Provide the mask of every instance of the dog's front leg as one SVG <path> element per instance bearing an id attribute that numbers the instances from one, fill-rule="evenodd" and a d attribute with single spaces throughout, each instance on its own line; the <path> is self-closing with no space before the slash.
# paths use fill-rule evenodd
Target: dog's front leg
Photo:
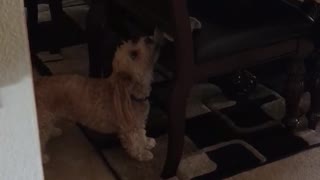
<path id="1" fill-rule="evenodd" d="M 141 131 L 142 134 L 141 134 L 144 138 L 144 142 L 145 148 L 150 150 L 154 148 L 156 146 L 156 142 L 154 138 L 148 137 L 146 135 L 146 131 L 147 130 L 143 129 Z"/>
<path id="2" fill-rule="evenodd" d="M 153 155 L 151 151 L 148 149 L 152 149 L 149 147 L 149 148 L 146 146 L 147 140 L 152 144 L 148 145 L 154 146 L 155 145 L 155 141 L 150 141 L 145 135 L 145 130 L 143 129 L 135 129 L 133 130 L 124 132 L 119 134 L 119 136 L 121 143 L 123 147 L 128 153 L 131 157 L 140 161 L 148 161 L 152 159 L 153 159 Z"/>

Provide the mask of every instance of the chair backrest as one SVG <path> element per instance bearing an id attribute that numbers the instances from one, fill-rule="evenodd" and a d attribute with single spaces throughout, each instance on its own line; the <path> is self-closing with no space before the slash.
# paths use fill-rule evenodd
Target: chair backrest
<path id="1" fill-rule="evenodd" d="M 186 0 L 125 0 L 116 0 L 113 2 L 126 10 L 140 22 L 147 26 L 152 27 L 158 26 L 159 28 L 173 36 L 175 40 L 175 57 L 176 55 L 175 69 L 177 74 L 183 73 L 184 70 L 189 70 L 193 63 L 193 50 L 192 33 L 190 27 L 189 15 Z"/>
<path id="2" fill-rule="evenodd" d="M 153 26 L 157 24 L 164 28 L 169 28 L 169 21 L 170 17 L 169 12 L 169 7 L 168 0 L 151 0 L 153 1 L 147 0 L 114 0 L 114 3 L 122 8 L 123 8 L 138 20 L 145 25 L 149 26 Z"/>
<path id="3" fill-rule="evenodd" d="M 188 14 L 187 4 L 186 0 L 168 0 L 170 1 L 169 5 L 171 10 L 170 14 L 172 18 L 173 32 L 173 37 L 175 38 L 176 72 L 177 78 L 190 78 L 185 76 L 187 75 L 188 73 L 190 76 L 193 71 L 194 63 L 194 50 L 193 45 L 192 34 L 190 26 L 189 13 Z"/>

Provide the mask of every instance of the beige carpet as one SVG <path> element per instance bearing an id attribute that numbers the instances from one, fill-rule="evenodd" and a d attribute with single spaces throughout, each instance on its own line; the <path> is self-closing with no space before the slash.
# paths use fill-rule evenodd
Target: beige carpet
<path id="1" fill-rule="evenodd" d="M 320 148 L 315 148 L 310 150 L 309 150 L 279 161 L 257 168 L 248 172 L 243 173 L 230 178 L 228 180 L 320 180 Z"/>
<path id="2" fill-rule="evenodd" d="M 44 172 L 46 180 L 115 180 L 115 179 L 111 171 L 106 167 L 101 159 L 83 134 L 78 127 L 68 124 L 63 124 L 63 135 L 53 140 L 48 144 L 47 148 L 51 159 L 49 163 L 44 166 Z"/>

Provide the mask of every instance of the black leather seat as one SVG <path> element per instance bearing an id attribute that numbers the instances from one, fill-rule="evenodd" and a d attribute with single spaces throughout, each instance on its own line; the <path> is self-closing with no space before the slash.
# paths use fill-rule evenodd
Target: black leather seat
<path id="1" fill-rule="evenodd" d="M 194 33 L 194 41 L 196 49 L 196 63 L 218 59 L 213 57 L 219 57 L 236 53 L 243 50 L 266 46 L 277 42 L 293 38 L 297 36 L 301 36 L 301 33 L 307 33 L 311 26 L 311 22 L 304 16 L 295 9 L 282 2 L 281 0 L 275 0 L 259 1 L 259 4 L 251 4 L 239 6 L 230 6 L 232 3 L 219 3 L 219 0 L 214 1 L 206 0 L 201 1 L 189 0 L 189 10 L 191 15 L 196 17 L 201 21 L 203 26 L 202 29 Z"/>
<path id="2" fill-rule="evenodd" d="M 192 0 L 188 0 L 189 11 L 190 15 L 196 17 L 201 21 L 203 26 L 201 30 L 194 32 L 194 40 L 196 51 L 196 56 L 195 61 L 198 63 L 214 60 L 221 56 L 227 55 L 248 49 L 264 46 L 298 36 L 310 29 L 311 22 L 297 10 L 289 6 L 281 0 Z M 130 12 L 139 19 L 150 25 L 158 25 L 169 32 L 171 31 L 169 10 L 166 1 L 132 0 L 118 0 L 114 2 Z"/>

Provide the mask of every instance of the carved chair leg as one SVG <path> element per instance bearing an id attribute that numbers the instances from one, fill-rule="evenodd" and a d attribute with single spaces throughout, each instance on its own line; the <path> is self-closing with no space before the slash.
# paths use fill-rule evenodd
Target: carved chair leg
<path id="1" fill-rule="evenodd" d="M 28 31 L 30 47 L 31 50 L 34 50 L 35 44 L 35 35 L 37 34 L 38 20 L 38 4 L 37 0 L 28 0 L 24 2 L 26 3 L 25 5 L 27 9 L 27 21 Z"/>
<path id="2" fill-rule="evenodd" d="M 112 30 L 111 23 L 111 19 L 114 18 L 111 14 L 111 4 L 110 0 L 92 0 L 90 9 L 87 15 L 86 24 L 86 28 L 88 40 L 89 60 L 89 73 L 91 77 L 102 78 L 100 77 L 109 76 L 112 72 L 112 61 L 114 52 L 116 48 L 117 38 L 116 34 Z"/>
<path id="3" fill-rule="evenodd" d="M 318 123 L 320 120 L 320 60 L 319 58 L 315 58 L 314 61 L 313 71 L 311 75 L 311 109 L 309 121 L 309 128 L 314 129 L 316 129 L 316 127 Z M 319 57 L 320 57 L 320 56 L 316 56 Z"/>
<path id="4" fill-rule="evenodd" d="M 308 97 L 308 95 L 304 94 L 304 73 L 305 75 L 304 59 L 300 58 L 297 58 L 291 61 L 290 61 L 288 69 L 288 78 L 286 87 L 285 91 L 286 105 L 286 115 L 283 121 L 287 128 L 294 130 L 302 128 L 304 124 L 301 120 L 305 119 L 305 114 L 308 108 L 308 101 L 305 101 L 306 97 Z"/>
<path id="5" fill-rule="evenodd" d="M 49 0 L 49 5 L 51 17 L 53 25 L 56 29 L 56 36 L 59 37 L 59 36 L 62 32 L 60 27 L 62 27 L 63 15 L 64 14 L 63 9 L 62 0 Z M 51 48 L 50 51 L 50 52 L 54 54 L 60 52 L 60 43 L 59 38 L 55 38 Z"/>
<path id="6" fill-rule="evenodd" d="M 188 86 L 182 85 L 180 83 L 176 83 L 173 88 L 170 99 L 169 110 L 168 109 L 169 117 L 168 140 L 167 156 L 166 159 L 162 174 L 162 178 L 169 178 L 175 176 L 183 153 L 184 142 L 185 124 L 185 117 L 187 98 L 192 85 Z"/>

